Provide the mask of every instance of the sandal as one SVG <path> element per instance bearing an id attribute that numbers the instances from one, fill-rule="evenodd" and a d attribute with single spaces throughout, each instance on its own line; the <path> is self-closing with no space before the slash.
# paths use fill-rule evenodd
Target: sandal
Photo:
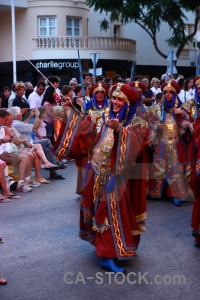
<path id="1" fill-rule="evenodd" d="M 0 285 L 6 285 L 7 283 L 7 282 L 4 278 L 0 278 Z"/>
<path id="2" fill-rule="evenodd" d="M 46 166 L 43 168 L 46 170 L 57 170 L 60 168 L 58 166 L 53 164 L 50 164 Z"/>
<path id="3" fill-rule="evenodd" d="M 0 198 L 0 203 L 6 203 L 11 202 L 11 200 L 7 198 L 3 197 L 5 198 Z"/>
<path id="4" fill-rule="evenodd" d="M 20 196 L 15 194 L 7 195 L 3 194 L 4 197 L 12 199 L 20 199 Z"/>
<path id="5" fill-rule="evenodd" d="M 51 182 L 43 178 L 40 180 L 36 180 L 36 182 L 38 182 L 42 184 L 49 184 Z"/>

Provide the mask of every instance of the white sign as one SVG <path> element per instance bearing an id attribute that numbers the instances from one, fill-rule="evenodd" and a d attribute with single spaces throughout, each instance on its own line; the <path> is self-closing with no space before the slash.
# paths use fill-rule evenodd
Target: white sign
<path id="1" fill-rule="evenodd" d="M 79 63 L 77 62 L 61 62 L 57 61 L 59 62 L 53 61 L 45 62 L 39 61 L 41 62 L 36 63 L 36 68 L 40 69 L 44 69 L 55 68 L 60 70 L 66 68 L 72 68 L 76 69 L 79 68 Z"/>
<path id="2" fill-rule="evenodd" d="M 93 66 L 97 64 L 100 54 L 101 53 L 92 53 L 90 54 L 91 58 L 92 62 L 93 62 Z"/>
<path id="3" fill-rule="evenodd" d="M 102 68 L 96 68 L 96 76 L 101 76 L 102 74 Z M 89 69 L 89 73 L 95 74 L 94 73 L 94 69 Z"/>

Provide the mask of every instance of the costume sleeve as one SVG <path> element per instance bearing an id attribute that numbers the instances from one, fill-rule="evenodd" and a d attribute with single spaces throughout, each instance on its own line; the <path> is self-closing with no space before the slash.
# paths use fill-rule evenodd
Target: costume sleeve
<path id="1" fill-rule="evenodd" d="M 190 122 L 186 112 L 185 112 L 181 115 L 177 115 L 176 119 L 178 127 L 178 132 L 180 136 L 185 136 L 183 135 L 188 134 L 190 133 L 189 130 L 189 124 Z"/>
<path id="2" fill-rule="evenodd" d="M 121 174 L 124 170 L 132 168 L 137 162 L 138 158 L 142 153 L 144 150 L 148 145 L 148 127 L 146 122 L 143 122 L 136 125 L 129 127 L 130 128 L 121 127 L 120 130 L 118 141 L 117 149 L 116 162 L 116 174 Z"/>
<path id="3" fill-rule="evenodd" d="M 67 122 L 62 135 L 59 145 L 57 145 L 57 149 L 55 149 L 54 154 L 60 157 L 67 158 L 67 159 L 84 157 L 88 155 L 88 151 L 91 143 L 95 128 L 95 124 L 94 123 L 89 116 L 85 119 L 84 119 L 80 116 L 74 113 L 71 113 L 71 114 L 68 121 Z"/>
<path id="4" fill-rule="evenodd" d="M 197 177 L 199 177 L 200 179 L 200 115 L 199 115 L 196 120 L 194 126 L 195 133 L 194 134 L 195 143 L 196 147 L 195 147 L 197 151 L 196 164 L 196 173 Z"/>

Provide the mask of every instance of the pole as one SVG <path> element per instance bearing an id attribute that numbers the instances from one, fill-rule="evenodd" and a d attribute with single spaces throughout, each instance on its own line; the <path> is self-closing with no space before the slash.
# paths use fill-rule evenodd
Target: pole
<path id="1" fill-rule="evenodd" d="M 17 81 L 16 70 L 16 37 L 15 30 L 16 32 L 15 27 L 15 11 L 14 0 L 11 0 L 11 11 L 12 27 L 12 46 L 13 62 L 13 82 L 16 82 Z"/>
<path id="2" fill-rule="evenodd" d="M 130 78 L 130 82 L 132 82 L 134 77 L 134 60 L 132 64 L 132 65 Z"/>
<path id="3" fill-rule="evenodd" d="M 93 73 L 94 77 L 94 83 L 96 83 L 96 53 L 94 53 L 93 67 L 93 69 L 94 75 Z"/>
<path id="4" fill-rule="evenodd" d="M 84 117 L 86 114 L 86 106 L 85 95 L 85 91 L 83 83 L 83 76 L 82 69 L 81 60 L 79 52 L 79 49 L 77 49 L 78 55 L 79 73 L 80 71 L 80 79 L 82 91 L 83 102 L 84 106 L 83 104 L 84 112 Z"/>

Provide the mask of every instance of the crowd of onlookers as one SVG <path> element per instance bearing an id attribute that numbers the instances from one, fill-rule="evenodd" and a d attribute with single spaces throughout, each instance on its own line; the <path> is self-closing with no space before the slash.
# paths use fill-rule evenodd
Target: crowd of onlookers
<path id="1" fill-rule="evenodd" d="M 21 197 L 13 191 L 24 192 L 29 192 L 43 184 L 49 184 L 53 179 L 61 180 L 65 179 L 62 175 L 58 174 L 56 170 L 67 168 L 68 162 L 66 159 L 60 160 L 53 155 L 53 148 L 59 136 L 59 132 L 62 122 L 66 120 L 68 106 L 65 101 L 70 101 L 71 105 L 79 111 L 83 111 L 84 102 L 89 102 L 91 98 L 90 90 L 94 82 L 94 77 L 92 73 L 83 74 L 82 80 L 82 84 L 79 84 L 76 78 L 72 78 L 68 85 L 64 85 L 60 90 L 60 78 L 57 76 L 50 76 L 47 78 L 39 74 L 37 84 L 34 88 L 33 83 L 19 81 L 15 82 L 11 87 L 6 86 L 1 90 L 0 105 L 0 183 L 2 192 L 0 195 L 0 203 L 8 203 L 13 199 Z M 146 89 L 143 93 L 143 102 L 146 106 L 150 106 L 163 96 L 160 87 L 166 80 L 176 80 L 181 90 L 179 94 L 180 101 L 184 102 L 194 97 L 194 91 L 193 80 L 195 76 L 190 78 L 185 78 L 180 75 L 175 79 L 172 75 L 164 74 L 159 78 L 155 77 L 151 78 L 135 77 L 134 80 L 140 81 L 145 85 Z M 118 74 L 112 77 L 98 78 L 98 81 L 105 83 L 110 91 L 114 83 L 121 82 L 129 85 L 131 78 L 123 78 Z M 49 178 L 43 178 L 41 174 L 41 167 L 49 172 Z M 5 280 L 0 277 L 0 285 L 7 284 Z M 34 168 L 35 175 L 31 176 Z M 0 237 L 0 243 L 3 241 Z"/>

